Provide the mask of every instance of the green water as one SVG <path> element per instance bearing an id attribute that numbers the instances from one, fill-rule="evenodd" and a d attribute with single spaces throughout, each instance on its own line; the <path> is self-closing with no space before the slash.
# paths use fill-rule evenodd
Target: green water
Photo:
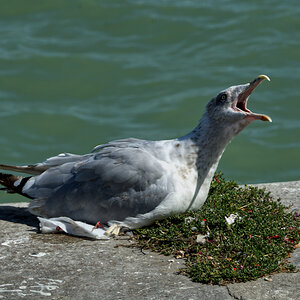
<path id="1" fill-rule="evenodd" d="M 264 82 L 251 97 L 249 107 L 253 111 L 267 114 L 272 117 L 274 123 L 256 122 L 247 128 L 227 147 L 220 166 L 226 177 L 245 183 L 296 180 L 300 180 L 300 119 L 299 82 L 300 76 L 300 6 L 298 1 L 267 0 L 263 1 L 165 1 L 159 0 L 61 1 L 0 1 L 0 162 L 12 164 L 34 163 L 61 152 L 86 153 L 95 145 L 119 138 L 134 137 L 157 140 L 177 137 L 186 133 L 194 127 L 201 116 L 207 103 L 217 92 L 231 85 L 246 83 L 259 74 L 267 74 L 271 79 L 270 83 Z M 8 201 L 8 196 L 0 194 L 0 202 Z"/>

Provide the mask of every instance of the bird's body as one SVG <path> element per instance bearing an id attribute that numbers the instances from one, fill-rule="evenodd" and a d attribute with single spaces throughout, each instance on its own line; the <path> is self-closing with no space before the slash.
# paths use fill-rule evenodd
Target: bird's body
<path id="1" fill-rule="evenodd" d="M 104 145 L 97 146 L 92 153 L 84 155 L 62 154 L 51 158 L 40 164 L 20 167 L 1 165 L 0 168 L 4 169 L 32 174 L 36 176 L 18 178 L 13 175 L 1 174 L 0 183 L 5 186 L 8 191 L 20 193 L 32 199 L 29 208 L 32 213 L 46 217 L 55 217 L 64 216 L 94 224 L 98 221 L 116 227 L 138 228 L 149 224 L 156 220 L 191 209 L 195 210 L 201 207 L 206 199 L 212 179 L 219 161 L 226 146 L 234 136 L 255 119 L 270 120 L 267 116 L 254 114 L 246 108 L 246 101 L 252 91 L 266 76 L 262 75 L 250 84 L 232 87 L 226 90 L 226 99 L 232 99 L 225 115 L 222 111 L 226 103 L 220 98 L 221 93 L 208 103 L 207 110 L 194 130 L 182 137 L 174 140 L 150 141 L 135 139 L 127 139 L 114 141 Z"/>

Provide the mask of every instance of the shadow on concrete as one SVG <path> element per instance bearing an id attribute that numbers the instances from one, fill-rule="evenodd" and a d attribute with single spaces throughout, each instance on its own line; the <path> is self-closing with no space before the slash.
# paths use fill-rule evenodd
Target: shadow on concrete
<path id="1" fill-rule="evenodd" d="M 2 205 L 4 206 L 0 206 L 0 220 L 8 221 L 10 222 L 24 224 L 30 226 L 37 227 L 38 229 L 39 223 L 37 217 L 33 215 L 28 211 L 26 207 L 17 207 L 6 205 Z"/>

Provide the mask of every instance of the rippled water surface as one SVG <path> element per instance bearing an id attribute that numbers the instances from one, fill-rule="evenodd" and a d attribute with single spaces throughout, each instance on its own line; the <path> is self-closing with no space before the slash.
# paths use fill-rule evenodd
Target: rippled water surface
<path id="1" fill-rule="evenodd" d="M 34 163 L 61 152 L 86 153 L 95 145 L 119 138 L 134 137 L 157 140 L 177 137 L 186 133 L 194 127 L 201 116 L 208 101 L 221 90 L 229 86 L 248 82 L 259 74 L 267 74 L 272 82 L 264 82 L 250 98 L 249 109 L 271 115 L 273 123 L 257 122 L 250 125 L 227 147 L 219 168 L 224 172 L 226 177 L 244 183 L 295 180 L 300 180 L 300 101 L 299 96 L 300 62 L 300 7 L 297 1 L 266 0 L 262 1 L 154 1 L 117 1 L 22 1 L 1 1 L 0 18 L 0 162 L 14 164 Z M 0 202 L 7 201 L 7 196 L 0 194 Z"/>

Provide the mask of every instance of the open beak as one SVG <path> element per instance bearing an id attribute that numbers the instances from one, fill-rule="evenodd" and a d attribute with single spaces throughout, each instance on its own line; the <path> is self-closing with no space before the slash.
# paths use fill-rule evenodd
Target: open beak
<path id="1" fill-rule="evenodd" d="M 268 116 L 263 114 L 259 114 L 251 112 L 247 107 L 247 101 L 249 97 L 254 90 L 260 83 L 266 79 L 270 81 L 269 77 L 265 75 L 260 75 L 247 85 L 247 86 L 238 96 L 237 101 L 233 104 L 233 108 L 234 110 L 243 111 L 245 114 L 245 118 L 249 119 L 266 121 L 271 122 L 272 122 L 271 118 Z"/>

